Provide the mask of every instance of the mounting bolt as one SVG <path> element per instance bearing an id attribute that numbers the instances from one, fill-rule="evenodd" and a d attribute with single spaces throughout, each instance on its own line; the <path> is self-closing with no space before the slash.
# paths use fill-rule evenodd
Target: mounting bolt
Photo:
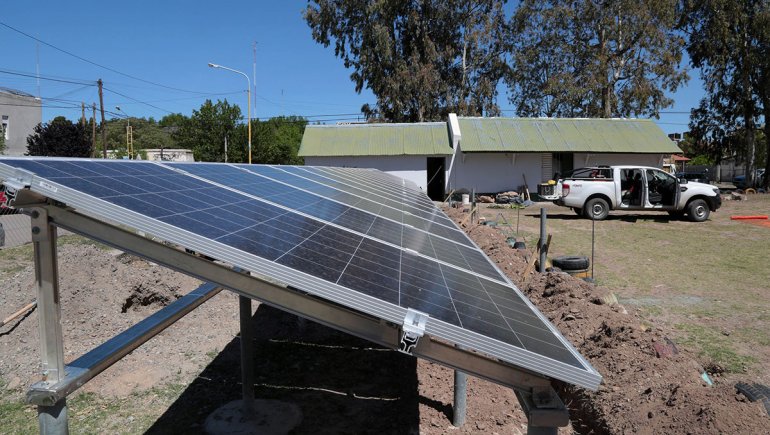
<path id="1" fill-rule="evenodd" d="M 31 217 L 35 219 L 36 219 L 40 216 L 40 212 L 37 210 L 33 210 L 31 213 Z"/>
<path id="2" fill-rule="evenodd" d="M 32 234 L 34 234 L 36 235 L 40 233 L 40 228 L 36 226 L 33 226 L 31 230 Z"/>

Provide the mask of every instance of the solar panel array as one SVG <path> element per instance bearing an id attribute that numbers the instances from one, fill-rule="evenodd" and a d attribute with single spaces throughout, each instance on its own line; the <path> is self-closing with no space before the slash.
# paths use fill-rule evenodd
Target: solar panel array
<path id="1" fill-rule="evenodd" d="M 528 369 L 580 385 L 596 388 L 601 377 L 447 216 L 422 193 L 400 179 L 378 171 L 364 169 L 200 163 L 165 163 L 71 159 L 46 159 L 0 158 L 0 175 L 9 178 L 19 169 L 36 175 L 29 188 L 71 206 L 150 233 L 162 233 L 164 238 L 311 293 L 391 321 L 409 308 L 425 313 L 430 317 L 426 330 L 434 335 Z"/>

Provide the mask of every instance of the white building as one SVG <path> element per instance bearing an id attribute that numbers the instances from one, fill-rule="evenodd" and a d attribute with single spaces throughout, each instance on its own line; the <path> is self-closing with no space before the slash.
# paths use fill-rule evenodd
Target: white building
<path id="1" fill-rule="evenodd" d="M 27 137 L 34 133 L 34 128 L 42 121 L 42 107 L 40 99 L 30 94 L 8 88 L 0 87 L 0 134 L 4 134 L 5 144 L 5 149 L 3 153 L 10 156 L 21 156 L 27 152 Z"/>
<path id="2" fill-rule="evenodd" d="M 682 152 L 653 121 L 633 119 L 484 118 L 459 117 L 451 114 L 447 123 L 386 124 L 366 124 L 335 126 L 307 126 L 299 153 L 307 165 L 360 167 L 375 168 L 409 180 L 421 187 L 432 199 L 444 199 L 445 192 L 462 188 L 487 193 L 517 190 L 526 183 L 534 192 L 538 183 L 551 179 L 555 172 L 562 172 L 583 166 L 629 164 L 661 167 L 664 157 Z"/>

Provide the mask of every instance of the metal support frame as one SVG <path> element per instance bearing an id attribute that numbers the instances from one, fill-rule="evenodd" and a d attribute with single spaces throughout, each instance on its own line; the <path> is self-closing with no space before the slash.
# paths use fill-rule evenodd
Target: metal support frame
<path id="1" fill-rule="evenodd" d="M 243 274 L 223 265 L 198 257 L 56 205 L 35 204 L 43 217 L 33 217 L 33 228 L 47 222 L 46 228 L 55 235 L 53 224 L 189 275 L 231 290 L 243 297 L 243 300 L 256 299 L 283 310 L 365 339 L 391 349 L 399 349 L 402 326 L 348 308 L 272 281 L 267 277 L 260 278 Z M 427 336 L 416 344 L 412 354 L 465 373 L 513 388 L 527 411 L 526 405 L 521 397 L 531 397 L 541 391 L 552 391 L 549 378 L 473 351 L 469 351 Z M 49 234 L 46 243 L 36 243 L 36 267 L 43 270 L 40 281 L 41 296 L 46 293 L 54 294 L 56 277 L 55 238 Z M 58 346 L 58 352 L 51 361 L 44 355 L 45 368 L 57 363 L 57 375 L 63 371 L 60 330 L 46 322 L 44 333 L 41 321 L 45 354 Z M 543 426 L 554 427 L 569 417 L 563 405 L 557 412 L 536 404 L 532 412 L 527 412 L 530 420 Z M 63 422 L 64 432 L 54 432 L 44 429 L 41 422 L 41 431 L 48 433 L 66 433 L 66 411 L 55 414 L 52 406 L 48 413 L 56 416 L 55 422 Z M 243 370 L 253 373 L 253 350 L 245 349 Z M 253 383 L 244 375 L 244 400 L 250 392 L 253 396 Z M 41 317 L 45 317 L 52 304 L 41 297 Z M 243 328 L 247 304 L 240 303 L 242 334 L 250 328 Z M 58 325 L 58 296 L 55 300 L 56 325 Z M 242 345 L 254 342 L 242 336 Z M 249 301 L 247 317 L 251 318 L 251 305 Z M 64 399 L 56 403 L 64 405 Z M 23 204 L 29 208 L 33 204 Z"/>
<path id="2" fill-rule="evenodd" d="M 83 355 L 65 366 L 65 376 L 61 377 L 58 382 L 54 383 L 44 381 L 33 384 L 27 392 L 27 402 L 38 405 L 51 406 L 63 399 L 113 364 L 218 293 L 223 289 L 211 283 L 204 283 L 196 289 Z"/>
<path id="3" fill-rule="evenodd" d="M 36 208 L 31 211 L 31 227 L 35 265 L 35 281 L 37 290 L 38 311 L 42 368 L 42 383 L 52 385 L 58 383 L 65 375 L 63 349 L 63 339 L 60 319 L 61 313 L 58 280 L 57 253 L 57 228 L 49 224 L 47 212 L 45 208 Z M 54 403 L 38 406 L 38 418 L 40 432 L 46 434 L 69 434 L 66 398 L 62 398 Z"/>
<path id="4" fill-rule="evenodd" d="M 254 332 L 251 326 L 252 308 L 252 301 L 250 298 L 240 295 L 239 302 L 241 349 L 241 360 L 243 408 L 243 416 L 247 418 L 253 414 L 255 394 L 254 393 L 254 364 L 255 360 L 254 341 Z"/>
<path id="5" fill-rule="evenodd" d="M 454 394 L 453 419 L 452 424 L 456 427 L 460 427 L 465 423 L 467 406 L 467 375 L 461 371 L 455 370 L 454 373 Z"/>
<path id="6" fill-rule="evenodd" d="M 547 256 L 546 251 L 546 232 L 547 213 L 545 208 L 540 208 L 540 228 L 539 251 L 539 273 L 545 273 L 546 269 L 546 260 Z"/>
<path id="7" fill-rule="evenodd" d="M 518 390 L 514 390 L 517 397 L 528 420 L 527 435 L 556 435 L 558 432 L 558 427 L 563 427 L 569 425 L 569 413 L 567 408 L 553 389 L 550 386 L 546 388 L 534 388 L 529 392 L 525 392 Z"/>

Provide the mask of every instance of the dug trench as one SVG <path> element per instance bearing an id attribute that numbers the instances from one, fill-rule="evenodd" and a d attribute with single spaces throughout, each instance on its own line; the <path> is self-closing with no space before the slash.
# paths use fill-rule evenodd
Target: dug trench
<path id="1" fill-rule="evenodd" d="M 557 390 L 570 409 L 573 430 L 579 433 L 606 434 L 629 433 L 770 433 L 770 418 L 760 402 L 752 402 L 736 391 L 735 382 L 750 382 L 739 375 L 724 375 L 719 368 L 700 362 L 696 357 L 676 348 L 668 338 L 672 334 L 663 326 L 655 324 L 635 310 L 629 310 L 617 303 L 610 289 L 591 284 L 562 272 L 533 273 L 528 277 L 523 276 L 530 251 L 510 248 L 502 232 L 490 226 L 473 224 L 466 220 L 463 228 L 469 236 L 604 377 L 598 392 L 594 392 L 557 382 Z M 458 225 L 468 214 L 456 209 L 444 209 Z"/>

